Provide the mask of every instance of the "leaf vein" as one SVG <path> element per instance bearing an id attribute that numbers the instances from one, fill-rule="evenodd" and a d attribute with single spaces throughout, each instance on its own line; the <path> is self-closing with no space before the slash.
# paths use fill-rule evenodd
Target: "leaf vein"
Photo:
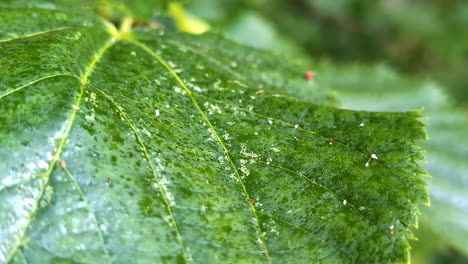
<path id="1" fill-rule="evenodd" d="M 59 31 L 67 29 L 69 29 L 69 27 L 59 27 L 61 28 L 57 28 L 41 31 L 40 31 L 33 33 L 21 36 L 15 37 L 8 39 L 0 40 L 0 44 L 7 42 L 8 42 L 20 39 L 32 37 L 45 34 L 52 32 Z"/>
<path id="2" fill-rule="evenodd" d="M 289 221 L 282 219 L 261 211 L 256 211 L 259 213 L 270 218 L 278 221 L 288 225 L 305 233 L 309 234 L 315 238 L 316 239 L 334 249 L 339 253 L 347 258 L 351 262 L 352 262 L 351 258 L 346 254 L 339 249 L 334 245 L 330 243 L 324 239 L 321 238 L 309 230 L 289 222 Z"/>
<path id="3" fill-rule="evenodd" d="M 193 48 L 189 45 L 182 44 L 176 41 L 167 40 L 164 42 L 171 44 L 180 48 L 190 50 L 194 54 L 210 62 L 221 69 L 238 79 L 240 79 L 245 82 L 248 82 L 246 78 L 222 64 L 219 63 L 208 54 Z M 245 112 L 253 114 L 257 116 L 265 119 L 279 122 L 292 127 L 295 127 L 296 125 L 287 122 L 276 118 L 266 116 L 234 105 L 228 103 L 224 101 L 200 94 L 195 95 L 200 96 L 229 106 Z M 364 156 L 367 160 L 370 157 L 367 155 L 353 147 L 341 142 L 327 138 L 317 132 L 325 131 L 332 128 L 323 129 L 319 131 L 315 131 L 309 130 L 298 126 L 298 129 L 315 135 L 320 137 L 328 141 L 332 141 L 338 144 L 353 150 Z M 275 95 L 273 96 L 288 98 L 288 99 L 297 101 L 297 99 L 289 96 L 281 95 Z M 373 161 L 383 167 L 387 167 L 377 160 Z"/>
<path id="4" fill-rule="evenodd" d="M 370 156 L 355 148 L 342 142 L 334 140 L 335 139 L 328 138 L 320 134 L 316 131 L 311 130 L 301 127 L 296 127 L 297 125 L 288 122 L 280 119 L 268 116 L 246 109 L 229 103 L 222 100 L 217 99 L 204 95 L 200 94 L 196 94 L 196 96 L 202 97 L 215 102 L 221 103 L 233 108 L 244 112 L 249 113 L 266 120 L 269 120 L 284 124 L 284 125 L 295 128 L 299 130 L 319 137 L 323 139 L 328 142 L 332 142 L 343 147 L 351 150 L 363 156 L 367 160 Z M 386 166 L 377 160 L 373 159 L 373 163 L 374 162 L 385 168 L 390 169 Z"/>
<path id="5" fill-rule="evenodd" d="M 175 229 L 176 237 L 181 246 L 183 255 L 184 255 L 184 259 L 186 263 L 190 263 L 188 254 L 185 248 L 182 236 L 179 229 L 174 215 L 172 211 L 172 207 L 166 197 L 166 192 L 163 188 L 157 175 L 156 170 L 153 163 L 150 158 L 149 153 L 146 146 L 138 133 L 134 124 L 130 120 L 126 114 L 120 109 L 122 109 L 107 93 L 95 87 L 92 89 L 94 89 L 103 95 L 119 113 L 127 123 L 130 129 L 135 136 L 139 145 L 142 147 L 145 156 L 148 162 L 153 176 L 156 182 L 164 204 L 166 208 L 168 214 L 171 219 L 174 229 Z"/>
<path id="6" fill-rule="evenodd" d="M 21 90 L 30 86 L 41 81 L 56 77 L 61 76 L 68 76 L 76 78 L 78 80 L 80 80 L 80 78 L 72 74 L 67 73 L 64 73 L 60 74 L 56 74 L 48 76 L 43 77 L 32 81 L 28 83 L 13 89 L 1 95 L 0 96 L 0 100 L 5 97 L 10 95 Z"/>
<path id="7" fill-rule="evenodd" d="M 82 198 L 86 205 L 87 209 L 92 216 L 98 231 L 98 234 L 101 245 L 104 250 L 105 254 L 109 261 L 109 263 L 112 263 L 112 259 L 109 252 L 108 248 L 105 246 L 104 237 L 103 233 L 97 221 L 97 217 L 94 210 L 93 209 L 90 205 L 90 204 L 81 187 L 78 183 L 76 179 L 72 174 L 68 168 L 64 168 L 64 170 L 67 175 L 70 179 L 77 190 L 79 195 Z"/>
<path id="8" fill-rule="evenodd" d="M 52 171 L 60 157 L 66 143 L 67 138 L 73 124 L 76 115 L 78 110 L 77 109 L 73 109 L 69 118 L 68 118 L 66 127 L 62 138 L 50 164 L 47 170 L 44 174 L 45 180 L 40 191 L 37 199 L 36 199 L 33 211 L 29 214 L 26 225 L 22 228 L 19 237 L 16 242 L 12 247 L 7 254 L 7 259 L 6 263 L 9 263 L 14 255 L 21 247 L 21 242 L 34 217 L 38 210 L 38 204 L 44 193 L 50 177 Z M 80 92 L 76 100 L 74 105 L 79 106 L 81 102 L 82 97 L 84 93 L 86 83 L 89 76 L 97 63 L 102 57 L 106 50 L 111 47 L 114 42 L 112 39 L 105 43 L 99 50 L 91 62 L 86 69 L 85 72 L 80 80 L 81 84 Z"/>
<path id="9" fill-rule="evenodd" d="M 233 153 L 233 154 L 245 157 L 246 158 L 255 160 L 269 166 L 274 167 L 287 172 L 292 173 L 304 179 L 310 183 L 314 185 L 318 186 L 329 192 L 341 201 L 345 200 L 346 199 L 337 194 L 326 186 L 315 181 L 300 173 L 280 165 L 275 164 L 271 162 L 266 162 L 262 160 L 250 157 L 248 157 L 239 153 Z M 347 200 L 347 205 L 348 205 L 354 209 L 362 218 L 368 221 L 375 226 L 378 227 L 376 222 L 368 218 L 358 210 L 355 206 L 355 205 L 348 201 Z"/>
<path id="10" fill-rule="evenodd" d="M 234 172 L 242 187 L 242 189 L 248 199 L 250 196 L 240 176 L 236 166 L 230 157 L 229 152 L 227 148 L 216 131 L 213 125 L 206 116 L 193 95 L 193 93 L 185 84 L 169 65 L 146 45 L 136 40 L 127 40 L 132 43 L 146 51 L 149 54 L 164 67 L 183 88 L 187 94 L 190 98 L 193 104 L 201 116 L 204 120 L 209 126 L 223 150 L 225 155 L 234 171 Z M 251 211 L 255 218 L 256 222 L 256 229 L 262 243 L 262 245 L 265 251 L 265 256 L 268 262 L 272 263 L 266 243 L 265 237 L 261 229 L 258 216 L 255 209 L 251 203 L 248 203 Z"/>
<path id="11" fill-rule="evenodd" d="M 221 68 L 232 76 L 243 81 L 246 81 L 246 77 L 245 79 L 241 74 L 239 74 L 235 71 L 231 70 L 230 68 L 225 66 L 224 64 L 220 63 L 216 60 L 210 55 L 206 53 L 200 52 L 199 50 L 195 49 L 188 45 L 182 44 L 182 43 L 171 40 L 166 40 L 165 42 L 169 43 L 182 49 L 186 49 L 199 56 L 200 57 L 205 59 L 213 64 L 217 67 Z"/>

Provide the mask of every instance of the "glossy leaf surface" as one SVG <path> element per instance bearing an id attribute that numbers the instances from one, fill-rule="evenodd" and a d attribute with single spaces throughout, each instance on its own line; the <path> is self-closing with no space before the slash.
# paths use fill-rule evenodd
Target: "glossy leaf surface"
<path id="1" fill-rule="evenodd" d="M 333 105 L 334 100 L 303 77 L 305 70 L 273 56 L 234 44 L 217 35 L 209 34 L 199 37 L 146 29 L 136 29 L 129 33 L 120 33 L 108 22 L 90 13 L 57 9 L 50 7 L 2 7 L 0 14 L 0 263 L 392 263 L 409 259 L 407 237 L 412 235 L 408 227 L 417 224 L 417 203 L 425 203 L 428 199 L 422 177 L 426 173 L 414 161 L 424 159 L 415 141 L 426 138 L 418 112 L 392 113 L 343 110 L 310 102 Z"/>

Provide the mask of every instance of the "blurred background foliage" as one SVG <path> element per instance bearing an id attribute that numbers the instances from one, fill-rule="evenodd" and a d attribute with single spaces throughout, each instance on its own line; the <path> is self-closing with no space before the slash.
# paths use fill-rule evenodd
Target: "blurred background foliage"
<path id="1" fill-rule="evenodd" d="M 313 57 L 319 59 L 327 58 L 339 63 L 348 62 L 372 63 L 376 61 L 388 63 L 397 69 L 417 76 L 434 78 L 443 83 L 449 88 L 457 103 L 468 106 L 468 74 L 466 74 L 468 67 L 468 1 L 462 0 L 292 0 L 191 0 L 188 7 L 191 12 L 237 39 L 242 40 L 261 48 L 277 48 L 279 42 L 293 42 L 294 46 Z M 261 39 L 252 34 L 264 31 Z"/>
<path id="2" fill-rule="evenodd" d="M 411 241 L 413 263 L 468 263 L 468 1 L 462 0 L 183 0 L 184 5 L 172 4 L 169 9 L 171 15 L 154 18 L 157 23 L 164 25 L 170 30 L 180 30 L 198 34 L 208 30 L 218 31 L 237 41 L 256 48 L 272 51 L 290 61 L 300 62 L 316 73 L 314 82 L 318 87 L 332 92 L 341 103 L 341 107 L 359 110 L 384 111 L 402 111 L 425 108 L 423 113 L 427 118 L 429 141 L 421 143 L 426 151 L 427 164 L 421 164 L 434 177 L 427 179 L 431 196 L 431 207 L 421 206 L 420 226 L 415 231 L 415 240 Z"/>

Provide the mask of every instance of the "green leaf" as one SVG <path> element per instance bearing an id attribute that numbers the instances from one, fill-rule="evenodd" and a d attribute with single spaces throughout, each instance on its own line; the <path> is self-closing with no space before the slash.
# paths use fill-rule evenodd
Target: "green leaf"
<path id="1" fill-rule="evenodd" d="M 109 22 L 85 12 L 15 6 L 0 9 L 0 199 L 0 263 L 372 263 L 391 263 L 409 261 L 408 237 L 412 236 L 409 227 L 417 224 L 417 204 L 427 202 L 428 198 L 422 178 L 426 173 L 414 161 L 422 159 L 421 150 L 414 142 L 426 138 L 419 112 L 389 113 L 344 110 L 332 107 L 334 101 L 329 94 L 303 78 L 306 69 L 287 63 L 282 59 L 232 43 L 215 34 L 207 34 L 200 37 L 138 28 L 127 34 L 119 33 Z"/>
<path id="2" fill-rule="evenodd" d="M 433 177 L 428 180 L 431 197 L 431 207 L 422 207 L 422 221 L 426 228 L 467 254 L 468 237 L 464 234 L 468 233 L 468 196 L 466 192 L 468 185 L 468 166 L 465 159 L 468 155 L 466 134 L 468 134 L 468 112 L 455 108 L 445 94 L 443 89 L 433 82 L 416 80 L 399 75 L 388 67 L 383 66 L 368 68 L 356 66 L 352 67 L 338 67 L 323 64 L 319 68 L 319 87 L 337 90 L 339 98 L 347 108 L 364 110 L 383 111 L 397 110 L 402 111 L 413 108 L 425 107 L 425 113 L 428 117 L 428 135 L 432 139 L 423 143 L 427 163 L 423 165 Z"/>
<path id="3" fill-rule="evenodd" d="M 46 9 L 61 9 L 77 11 L 77 9 L 81 11 L 91 11 L 102 15 L 108 17 L 113 20 L 120 20 L 126 16 L 130 16 L 135 19 L 142 22 L 147 22 L 157 13 L 166 10 L 169 2 L 179 2 L 176 0 L 37 0 L 33 1 L 25 0 L 3 0 L 0 6 L 7 7 L 22 7 Z"/>

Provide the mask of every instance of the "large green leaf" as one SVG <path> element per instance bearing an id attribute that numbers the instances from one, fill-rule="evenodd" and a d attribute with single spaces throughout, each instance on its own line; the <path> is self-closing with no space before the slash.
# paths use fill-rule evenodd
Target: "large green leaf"
<path id="1" fill-rule="evenodd" d="M 433 82 L 416 80 L 402 76 L 385 66 L 370 68 L 356 66 L 352 67 L 336 67 L 331 65 L 323 64 L 320 71 L 319 84 L 323 88 L 339 90 L 338 96 L 345 106 L 354 109 L 381 111 L 397 110 L 402 111 L 413 108 L 425 107 L 425 114 L 429 117 L 427 121 L 430 140 L 423 143 L 426 154 L 427 163 L 423 165 L 434 178 L 429 179 L 431 199 L 431 207 L 423 207 L 422 224 L 436 234 L 468 255 L 467 245 L 468 241 L 468 192 L 468 165 L 466 161 L 468 154 L 466 134 L 468 134 L 468 115 L 466 111 L 455 108 L 442 88 Z"/>
<path id="2" fill-rule="evenodd" d="M 468 113 L 464 110 L 455 107 L 453 101 L 449 99 L 445 92 L 447 90 L 432 82 L 409 78 L 395 72 L 387 66 L 381 65 L 366 67 L 359 65 L 347 65 L 338 67 L 329 63 L 316 63 L 313 67 L 317 72 L 318 87 L 322 90 L 333 90 L 345 108 L 360 110 L 385 111 L 403 111 L 425 107 L 425 113 L 428 117 L 430 140 L 423 143 L 424 149 L 428 151 L 427 158 L 428 162 L 423 165 L 434 178 L 429 180 L 431 187 L 430 192 L 433 198 L 431 207 L 423 207 L 422 224 L 423 229 L 417 231 L 418 241 L 412 242 L 418 252 L 416 263 L 429 263 L 428 258 L 435 254 L 426 253 L 437 250 L 441 251 L 440 246 L 455 247 L 468 256 L 468 236 L 468 198 L 467 194 L 468 184 L 468 167 L 466 161 L 468 155 L 467 142 L 464 136 L 468 133 Z M 295 50 L 283 49 L 287 46 L 274 27 L 266 26 L 262 28 L 255 25 L 255 20 L 250 20 L 248 25 L 244 31 L 233 31 L 228 29 L 239 27 L 245 20 L 228 19 L 224 16 L 225 26 L 233 38 L 248 45 L 253 45 L 254 39 L 250 35 L 254 30 L 257 38 L 271 40 L 270 46 L 256 46 L 274 50 L 283 50 L 292 54 Z M 208 6 L 217 7 L 228 7 L 229 0 L 221 4 L 217 1 L 207 4 L 211 1 L 196 1 L 191 7 L 195 12 L 205 17 L 209 14 L 202 13 Z M 324 1 L 316 4 L 329 11 L 340 13 L 345 4 Z M 215 10 L 210 10 L 211 14 L 216 14 Z M 271 39 L 272 31 L 276 37 Z M 307 58 L 304 53 L 300 57 Z M 234 9 L 224 8 L 225 11 Z M 464 67 L 459 67 L 462 72 Z"/>
<path id="3" fill-rule="evenodd" d="M 390 113 L 342 110 L 309 102 L 333 102 L 327 94 L 302 77 L 305 70 L 273 56 L 234 44 L 213 33 L 199 37 L 138 28 L 129 33 L 118 32 L 110 23 L 89 13 L 42 7 L 27 8 L 17 6 L 0 8 L 0 263 L 344 263 L 388 263 L 408 261 L 410 227 L 417 224 L 417 203 L 425 203 L 428 199 L 423 178 L 426 172 L 414 161 L 422 159 L 421 150 L 413 141 L 426 138 L 418 112 Z M 294 97 L 300 91 L 304 98 Z"/>

